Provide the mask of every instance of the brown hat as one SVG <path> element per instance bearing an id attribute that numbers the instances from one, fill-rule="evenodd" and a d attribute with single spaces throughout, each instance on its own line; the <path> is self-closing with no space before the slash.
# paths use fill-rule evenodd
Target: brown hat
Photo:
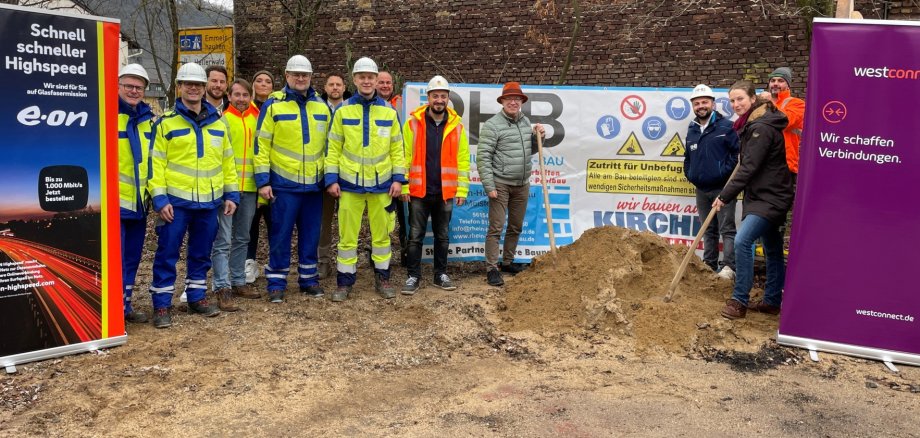
<path id="1" fill-rule="evenodd" d="M 503 87 L 502 94 L 497 99 L 498 103 L 502 104 L 502 99 L 506 97 L 510 97 L 515 96 L 519 97 L 523 99 L 523 103 L 528 101 L 528 97 L 522 93 L 521 87 L 518 82 L 507 82 Z"/>

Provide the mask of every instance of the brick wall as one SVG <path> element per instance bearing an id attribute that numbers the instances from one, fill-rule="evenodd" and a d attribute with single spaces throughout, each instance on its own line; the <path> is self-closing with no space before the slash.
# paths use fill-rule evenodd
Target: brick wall
<path id="1" fill-rule="evenodd" d="M 301 51 L 312 61 L 320 84 L 326 71 L 346 71 L 346 63 L 366 54 L 407 81 L 426 81 L 436 73 L 452 81 L 472 83 L 500 83 L 513 79 L 528 84 L 552 84 L 559 78 L 574 24 L 573 12 L 567 0 L 494 1 L 490 0 L 418 1 L 322 0 L 311 40 Z M 666 87 L 690 87 L 701 82 L 725 88 L 739 78 L 749 78 L 762 85 L 773 68 L 785 65 L 794 69 L 793 93 L 804 94 L 808 57 L 807 24 L 790 0 L 743 1 L 719 0 L 627 1 L 621 0 L 581 1 L 581 28 L 566 82 L 570 85 Z M 264 68 L 280 73 L 292 48 L 290 36 L 296 34 L 293 17 L 282 8 L 281 1 L 236 2 L 234 10 L 240 73 L 246 76 Z M 909 0 L 897 3 L 898 14 L 916 17 Z M 862 0 L 857 6 L 859 10 L 882 3 L 877 0 Z M 299 2 L 286 1 L 289 9 Z"/>

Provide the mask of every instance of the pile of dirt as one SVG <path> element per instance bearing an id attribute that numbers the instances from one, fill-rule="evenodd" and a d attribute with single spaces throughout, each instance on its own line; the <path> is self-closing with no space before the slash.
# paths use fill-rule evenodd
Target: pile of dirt
<path id="1" fill-rule="evenodd" d="M 631 341 L 638 353 L 654 352 L 687 354 L 700 352 L 703 348 L 724 347 L 743 350 L 755 349 L 775 333 L 777 318 L 751 314 L 746 320 L 728 321 L 719 316 L 719 310 L 731 293 L 732 283 L 716 278 L 711 270 L 698 258 L 693 257 L 671 303 L 664 303 L 667 288 L 687 250 L 686 246 L 669 244 L 658 235 L 615 227 L 601 227 L 586 231 L 574 244 L 561 248 L 555 257 L 548 254 L 535 259 L 532 268 L 508 281 L 502 323 L 504 329 L 514 332 L 530 331 L 546 336 L 588 331 L 602 333 Z"/>

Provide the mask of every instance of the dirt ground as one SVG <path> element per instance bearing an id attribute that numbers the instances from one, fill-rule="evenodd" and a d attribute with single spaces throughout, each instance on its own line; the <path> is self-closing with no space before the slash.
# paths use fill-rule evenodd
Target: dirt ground
<path id="1" fill-rule="evenodd" d="M 894 374 L 878 362 L 822 353 L 819 362 L 810 362 L 805 351 L 778 346 L 774 341 L 778 318 L 755 313 L 740 321 L 727 321 L 717 314 L 732 285 L 714 278 L 698 260 L 692 264 L 672 303 L 661 300 L 685 248 L 671 247 L 655 236 L 614 228 L 591 230 L 553 258 L 546 255 L 501 288 L 487 287 L 482 263 L 452 265 L 450 272 L 459 285 L 457 292 L 445 292 L 430 286 L 430 267 L 425 267 L 422 291 L 415 296 L 384 300 L 375 295 L 369 267 L 361 260 L 356 297 L 340 304 L 298 295 L 295 282 L 282 306 L 261 301 L 241 301 L 244 311 L 212 318 L 177 314 L 172 328 L 158 331 L 149 324 L 129 325 L 129 343 L 113 349 L 19 366 L 18 374 L 0 376 L 0 436 L 410 436 L 429 437 L 502 436 L 514 437 L 689 436 L 920 436 L 920 368 L 903 366 Z M 149 296 L 142 292 L 135 298 L 139 309 L 150 312 Z M 149 265 L 138 278 L 141 291 L 149 284 Z M 404 280 L 404 270 L 395 268 L 395 280 Z M 322 283 L 331 292 L 334 278 Z"/>

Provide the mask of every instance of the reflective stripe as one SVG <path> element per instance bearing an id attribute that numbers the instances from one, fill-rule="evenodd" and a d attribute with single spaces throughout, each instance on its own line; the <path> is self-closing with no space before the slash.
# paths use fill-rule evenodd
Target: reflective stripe
<path id="1" fill-rule="evenodd" d="M 392 247 L 389 246 L 385 247 L 372 247 L 372 255 L 390 255 L 391 253 L 391 248 Z"/>
<path id="2" fill-rule="evenodd" d="M 266 274 L 265 277 L 268 278 L 282 278 L 282 279 L 287 277 L 287 274 Z"/>
<path id="3" fill-rule="evenodd" d="M 161 151 L 154 149 L 155 150 L 151 150 L 151 157 L 160 158 L 166 159 L 166 153 L 165 151 Z"/>
<path id="4" fill-rule="evenodd" d="M 223 155 L 225 158 L 234 156 L 234 152 L 232 148 L 228 148 L 224 150 L 224 154 Z"/>
<path id="5" fill-rule="evenodd" d="M 458 187 L 458 181 L 456 180 L 450 180 L 442 179 L 442 187 Z"/>
<path id="6" fill-rule="evenodd" d="M 403 143 L 403 138 L 401 134 L 391 137 L 391 142 L 394 142 Z"/>
<path id="7" fill-rule="evenodd" d="M 343 263 L 344 262 L 339 261 L 338 263 L 337 261 L 337 269 L 339 272 L 346 273 L 352 273 L 352 274 L 356 273 L 356 264 L 351 264 L 351 265 Z"/>
<path id="8" fill-rule="evenodd" d="M 168 193 L 167 192 L 166 188 L 152 188 L 151 191 L 151 195 L 154 196 L 166 195 Z"/>
<path id="9" fill-rule="evenodd" d="M 442 175 L 456 175 L 458 174 L 458 170 L 456 168 L 446 167 L 442 167 L 441 172 L 442 170 Z"/>
<path id="10" fill-rule="evenodd" d="M 415 185 L 419 185 L 423 184 L 423 180 L 420 178 L 410 178 L 409 180 L 410 184 Z"/>
<path id="11" fill-rule="evenodd" d="M 133 290 L 133 285 L 126 285 L 124 286 L 126 290 Z"/>
<path id="12" fill-rule="evenodd" d="M 197 196 L 193 193 L 173 187 L 166 187 L 166 194 L 172 195 L 187 200 L 201 202 L 210 202 L 223 196 L 223 189 L 217 189 L 213 194 L 211 193 L 198 194 Z"/>
<path id="13" fill-rule="evenodd" d="M 120 207 L 129 210 L 133 211 L 137 211 L 136 208 L 136 202 L 120 199 L 119 202 Z"/>
<path id="14" fill-rule="evenodd" d="M 802 130 L 798 129 L 793 129 L 791 132 L 797 135 L 801 135 L 802 134 Z"/>
<path id="15" fill-rule="evenodd" d="M 315 269 L 317 266 L 317 264 L 312 264 L 308 265 L 304 264 L 298 264 L 299 268 L 304 269 Z"/>
<path id="16" fill-rule="evenodd" d="M 224 192 L 235 192 L 239 191 L 239 185 L 237 184 L 225 184 L 223 188 Z"/>
<path id="17" fill-rule="evenodd" d="M 319 181 L 319 175 L 315 175 L 309 176 L 293 173 L 286 170 L 280 167 L 275 163 L 271 163 L 271 170 L 277 174 L 289 180 L 294 181 L 298 183 L 305 184 L 314 184 Z"/>
<path id="18" fill-rule="evenodd" d="M 344 258 L 348 258 L 357 257 L 358 253 L 357 249 L 347 250 L 343 250 L 339 249 L 338 252 L 338 257 Z"/>
<path id="19" fill-rule="evenodd" d="M 407 168 L 394 166 L 392 170 L 393 173 L 402 174 L 406 174 L 406 169 Z"/>
<path id="20" fill-rule="evenodd" d="M 173 162 L 169 162 L 167 165 L 167 169 L 187 176 L 209 178 L 222 174 L 222 167 L 216 167 L 212 169 L 206 170 L 195 169 Z"/>
<path id="21" fill-rule="evenodd" d="M 386 260 L 378 262 L 376 260 L 374 263 L 376 269 L 386 270 L 389 269 L 390 262 L 390 258 Z"/>
<path id="22" fill-rule="evenodd" d="M 410 167 L 410 172 L 421 172 L 423 171 L 423 167 L 418 165 L 414 165 Z"/>
<path id="23" fill-rule="evenodd" d="M 254 172 L 250 169 L 250 170 L 241 171 L 239 174 L 240 178 L 251 178 L 254 176 Z"/>
<path id="24" fill-rule="evenodd" d="M 255 167 L 255 173 L 267 173 L 270 169 L 271 168 L 267 165 L 258 165 L 256 166 Z"/>
<path id="25" fill-rule="evenodd" d="M 188 284 L 204 284 L 206 285 L 207 280 L 200 280 L 186 279 L 185 283 Z"/>
<path id="26" fill-rule="evenodd" d="M 238 165 L 251 165 L 253 161 L 251 157 L 249 158 L 243 158 L 237 157 L 234 162 Z"/>
<path id="27" fill-rule="evenodd" d="M 258 137 L 268 140 L 272 140 L 273 136 L 273 134 L 264 130 L 259 130 L 258 133 Z"/>
<path id="28" fill-rule="evenodd" d="M 468 178 L 469 176 L 469 172 L 467 171 L 458 171 L 458 177 L 463 177 Z"/>
<path id="29" fill-rule="evenodd" d="M 323 156 L 323 152 L 315 154 L 303 154 L 283 148 L 277 147 L 272 150 L 284 156 L 300 161 L 309 162 L 315 161 Z"/>
<path id="30" fill-rule="evenodd" d="M 161 288 L 151 286 L 149 289 L 151 292 L 158 293 L 171 293 L 175 290 L 174 286 L 161 287 Z"/>
<path id="31" fill-rule="evenodd" d="M 300 273 L 299 278 L 304 279 L 310 279 L 318 276 L 319 275 L 315 273 L 313 274 L 301 274 Z"/>
<path id="32" fill-rule="evenodd" d="M 205 285 L 193 284 L 189 284 L 185 287 L 188 289 L 207 289 L 207 286 Z"/>
<path id="33" fill-rule="evenodd" d="M 345 181 L 355 185 L 358 185 L 357 180 L 357 175 L 346 174 L 344 173 L 339 173 L 339 178 Z"/>
<path id="34" fill-rule="evenodd" d="M 119 174 L 119 180 L 120 182 L 129 184 L 134 185 L 135 179 L 133 175 L 128 175 L 120 173 Z"/>
<path id="35" fill-rule="evenodd" d="M 363 165 L 375 165 L 383 162 L 387 159 L 389 154 L 388 152 L 378 156 L 374 157 L 362 157 L 355 154 L 347 150 L 343 150 L 342 152 L 345 157 L 354 162 L 360 163 Z"/>
<path id="36" fill-rule="evenodd" d="M 342 141 L 344 141 L 344 137 L 341 135 L 337 134 L 333 132 L 330 132 L 328 135 L 329 140 Z"/>

